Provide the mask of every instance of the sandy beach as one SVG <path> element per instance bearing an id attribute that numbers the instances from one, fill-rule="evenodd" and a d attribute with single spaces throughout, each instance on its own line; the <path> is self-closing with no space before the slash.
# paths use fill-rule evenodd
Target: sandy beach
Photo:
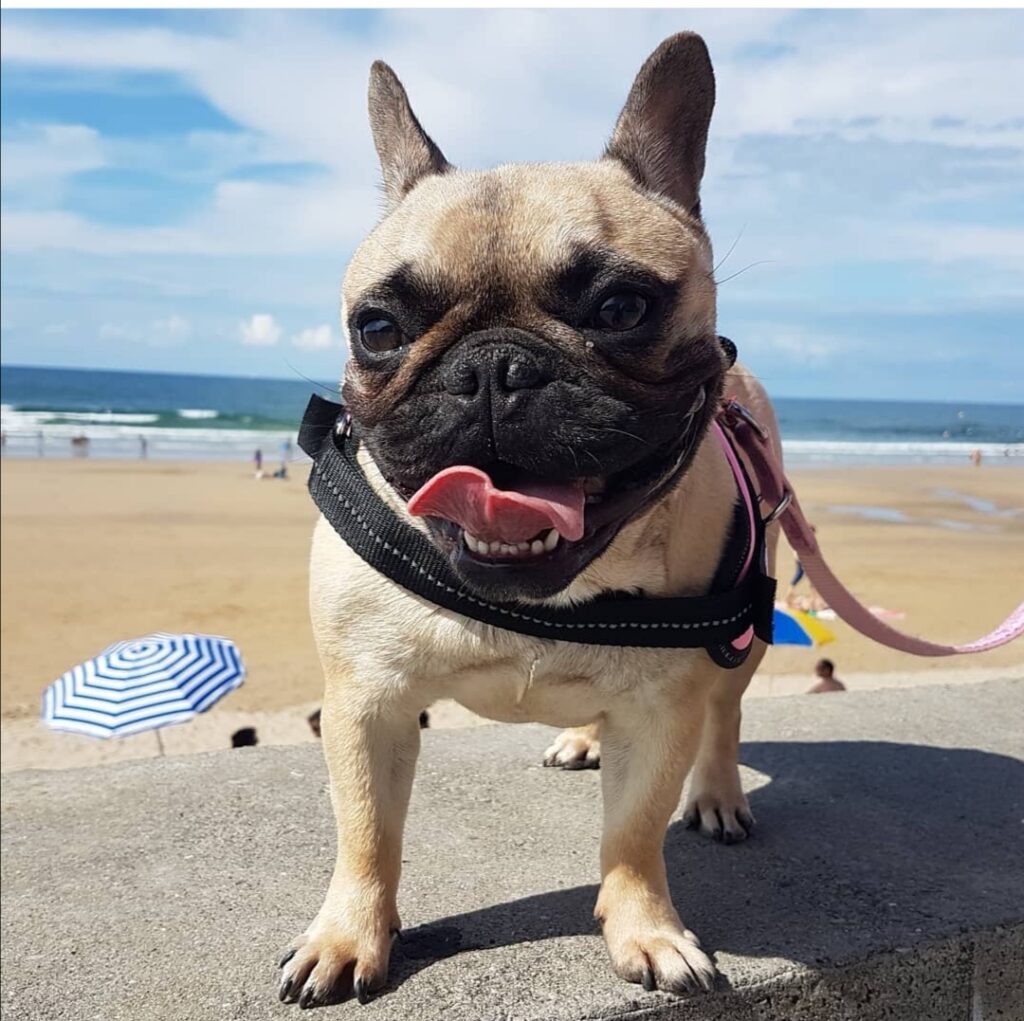
<path id="1" fill-rule="evenodd" d="M 315 511 L 305 489 L 305 468 L 297 468 L 290 480 L 254 480 L 244 464 L 55 460 L 2 462 L 2 644 L 0 648 L 4 768 L 78 762 L 155 753 L 151 734 L 117 744 L 46 733 L 35 723 L 42 689 L 65 670 L 115 641 L 157 631 L 202 631 L 229 636 L 240 645 L 249 671 L 247 682 L 201 721 L 165 730 L 168 752 L 227 746 L 232 729 L 254 722 L 265 741 L 306 740 L 305 713 L 317 703 L 322 681 L 307 616 L 306 583 L 309 542 Z M 898 626 L 943 641 L 972 639 L 997 624 L 1024 595 L 1024 472 L 1020 467 L 802 469 L 791 474 L 833 568 L 862 599 L 905 614 Z M 1024 671 L 1024 646 L 1013 646 L 965 659 L 922 660 L 876 647 L 836 622 L 837 641 L 824 650 L 852 686 L 877 686 L 879 677 L 955 679 L 958 669 L 978 678 Z M 754 688 L 762 694 L 800 689 L 822 651 L 781 646 L 770 651 Z M 435 724 L 474 722 L 456 709 L 440 707 Z M 787 547 L 779 565 L 780 591 L 785 591 L 794 563 Z"/>

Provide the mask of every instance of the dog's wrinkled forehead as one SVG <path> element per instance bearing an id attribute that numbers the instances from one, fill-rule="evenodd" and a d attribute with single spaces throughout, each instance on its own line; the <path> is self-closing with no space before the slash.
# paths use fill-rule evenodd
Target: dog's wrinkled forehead
<path id="1" fill-rule="evenodd" d="M 582 285 L 588 275 L 640 270 L 668 283 L 710 271 L 710 250 L 701 223 L 677 207 L 641 192 L 625 169 L 613 160 L 594 163 L 508 166 L 485 172 L 452 172 L 425 178 L 358 248 L 346 275 L 343 294 L 349 308 L 364 294 L 389 283 L 415 280 L 445 295 L 450 303 L 503 302 L 509 314 L 526 315 L 558 281 L 577 275 Z"/>

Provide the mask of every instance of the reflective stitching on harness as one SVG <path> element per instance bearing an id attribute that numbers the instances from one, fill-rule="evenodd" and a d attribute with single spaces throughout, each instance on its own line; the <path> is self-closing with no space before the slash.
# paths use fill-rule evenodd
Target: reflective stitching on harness
<path id="1" fill-rule="evenodd" d="M 313 469 L 319 478 L 324 482 L 348 513 L 354 518 L 372 540 L 393 555 L 409 563 L 417 572 L 439 588 L 484 608 L 549 628 L 558 629 L 589 628 L 614 629 L 628 627 L 674 629 L 678 630 L 705 629 L 727 625 L 743 618 L 751 612 L 753 604 L 749 603 L 732 617 L 701 622 L 607 622 L 585 623 L 558 623 L 519 613 L 513 610 L 480 600 L 465 592 L 460 592 L 438 580 L 415 561 L 395 548 L 370 528 L 351 502 L 326 478 L 320 465 L 315 463 Z"/>

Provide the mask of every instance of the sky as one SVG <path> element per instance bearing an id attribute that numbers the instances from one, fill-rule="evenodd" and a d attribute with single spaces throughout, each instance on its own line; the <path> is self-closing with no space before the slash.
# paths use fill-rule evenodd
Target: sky
<path id="1" fill-rule="evenodd" d="M 718 98 L 701 201 L 718 261 L 719 326 L 776 396 L 1024 402 L 1024 11 L 892 11 L 471 10 L 8 12 L 3 12 L 0 58 L 2 184 L 0 349 L 4 363 L 334 380 L 344 365 L 337 296 L 346 261 L 381 214 L 379 172 L 366 121 L 366 79 L 371 61 L 385 58 L 404 80 L 419 118 L 452 163 L 472 169 L 519 161 L 590 159 L 600 155 L 637 69 L 663 37 L 685 28 L 703 33 L 716 67 Z"/>

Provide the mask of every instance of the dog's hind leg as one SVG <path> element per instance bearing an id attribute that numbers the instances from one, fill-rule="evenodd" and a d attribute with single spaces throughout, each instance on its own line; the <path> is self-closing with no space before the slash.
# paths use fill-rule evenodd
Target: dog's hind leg
<path id="1" fill-rule="evenodd" d="M 563 730 L 544 753 L 543 764 L 547 766 L 555 766 L 570 770 L 598 768 L 600 764 L 600 725 L 598 721 L 584 726 Z"/>
<path id="2" fill-rule="evenodd" d="M 354 995 L 363 1003 L 386 981 L 392 941 L 400 926 L 396 900 L 401 864 L 402 834 L 420 740 L 418 707 L 382 703 L 375 685 L 360 686 L 326 658 L 327 688 L 321 719 L 323 742 L 331 780 L 331 794 L 337 825 L 337 862 L 323 906 L 307 930 L 292 945 L 283 960 L 279 996 L 285 1002 L 298 1002 L 302 1008 L 325 1004 Z"/>
<path id="3" fill-rule="evenodd" d="M 691 777 L 682 821 L 689 829 L 698 829 L 703 835 L 727 844 L 744 841 L 753 829 L 754 819 L 742 789 L 738 766 L 738 757 L 741 717 L 741 699 L 763 655 L 763 645 L 758 642 L 747 661 L 740 667 L 722 672 L 709 693 L 701 742 Z"/>

